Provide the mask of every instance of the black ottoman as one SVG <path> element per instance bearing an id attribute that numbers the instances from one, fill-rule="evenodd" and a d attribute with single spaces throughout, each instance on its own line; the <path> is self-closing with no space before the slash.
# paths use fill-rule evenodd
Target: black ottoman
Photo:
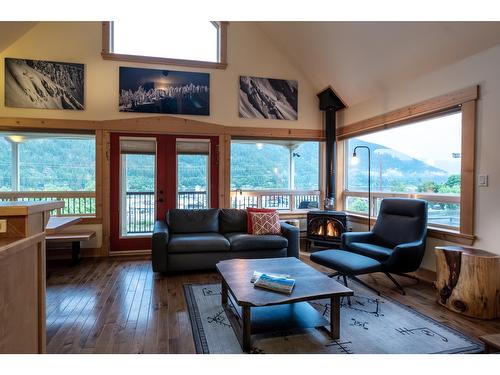
<path id="1" fill-rule="evenodd" d="M 338 272 L 328 276 L 344 276 L 344 283 L 347 284 L 346 280 L 346 276 L 355 280 L 380 295 L 380 292 L 358 279 L 355 275 L 359 275 L 377 272 L 382 272 L 382 263 L 376 260 L 356 253 L 341 250 L 326 250 L 313 253 L 310 256 L 310 260 L 323 266 L 336 270 Z"/>

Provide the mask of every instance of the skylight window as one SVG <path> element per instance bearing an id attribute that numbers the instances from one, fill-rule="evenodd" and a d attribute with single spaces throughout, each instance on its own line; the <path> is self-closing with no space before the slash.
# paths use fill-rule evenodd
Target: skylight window
<path id="1" fill-rule="evenodd" d="M 226 36 L 225 30 L 226 22 L 196 22 L 185 20 L 170 20 L 159 23 L 153 23 L 147 19 L 136 19 L 132 21 L 103 22 L 103 58 L 108 59 L 126 61 L 131 61 L 211 68 L 226 68 L 225 60 Z"/>

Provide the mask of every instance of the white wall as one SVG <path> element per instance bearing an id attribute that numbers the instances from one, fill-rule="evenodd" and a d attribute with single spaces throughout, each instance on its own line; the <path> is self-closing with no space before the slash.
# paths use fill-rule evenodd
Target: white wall
<path id="1" fill-rule="evenodd" d="M 119 66 L 148 67 L 150 68 L 208 72 L 211 76 L 211 101 L 210 116 L 179 116 L 187 118 L 230 126 L 298 128 L 305 129 L 317 129 L 322 127 L 321 115 L 314 90 L 302 73 L 281 52 L 277 50 L 269 39 L 253 22 L 231 22 L 228 27 L 228 68 L 224 70 L 216 69 L 202 69 L 146 64 L 125 63 L 103 60 L 101 56 L 101 22 L 41 22 L 1 53 L 0 57 L 25 58 L 80 63 L 84 63 L 86 68 L 85 111 L 21 109 L 4 107 L 4 89 L 0 90 L 0 117 L 25 117 L 99 120 L 116 119 L 145 116 L 144 114 L 122 113 L 118 112 L 118 102 Z M 299 105 L 297 121 L 242 119 L 238 115 L 239 75 L 250 75 L 297 80 L 299 84 Z M 0 65 L 0 87 L 4 88 L 4 66 L 3 61 Z"/>
<path id="2" fill-rule="evenodd" d="M 420 77 L 408 83 L 386 91 L 383 95 L 347 109 L 339 122 L 341 126 L 365 119 L 408 105 L 459 89 L 474 85 L 480 85 L 480 96 L 478 102 L 477 113 L 476 174 L 489 174 L 489 187 L 476 187 L 475 228 L 477 239 L 474 246 L 500 254 L 500 247 L 498 243 L 498 231 L 500 227 L 500 111 L 500 44 L 492 48 L 441 69 Z M 439 241 L 430 239 L 423 266 L 430 269 L 434 269 L 434 261 L 433 248 Z"/>

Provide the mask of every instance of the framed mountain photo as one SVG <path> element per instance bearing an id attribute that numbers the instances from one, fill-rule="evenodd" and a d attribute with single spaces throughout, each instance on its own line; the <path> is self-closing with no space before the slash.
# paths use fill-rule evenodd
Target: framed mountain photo
<path id="1" fill-rule="evenodd" d="M 289 80 L 244 76 L 240 76 L 239 105 L 239 116 L 242 118 L 257 118 L 287 120 L 297 120 L 298 116 L 298 82 L 294 80 Z"/>
<path id="2" fill-rule="evenodd" d="M 119 108 L 120 112 L 160 113 L 167 114 L 200 115 L 208 116 L 210 113 L 209 109 L 210 99 L 210 75 L 206 73 L 189 72 L 153 69 L 120 67 L 119 80 Z"/>
<path id="3" fill-rule="evenodd" d="M 5 58 L 5 106 L 10 107 L 23 108 L 80 110 L 85 110 L 84 99 L 84 65 L 82 64 L 36 60 L 11 58 Z"/>

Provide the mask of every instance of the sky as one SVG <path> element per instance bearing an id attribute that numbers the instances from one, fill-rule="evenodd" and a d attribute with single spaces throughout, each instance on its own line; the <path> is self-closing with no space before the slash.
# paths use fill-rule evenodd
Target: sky
<path id="1" fill-rule="evenodd" d="M 164 21 L 153 21 L 147 17 L 138 17 L 128 22 L 114 20 L 114 52 L 124 54 L 150 56 L 217 62 L 217 29 L 210 21 L 197 21 L 189 18 L 173 19 L 167 15 Z"/>
<path id="2" fill-rule="evenodd" d="M 398 127 L 379 132 L 358 137 L 361 140 L 368 142 L 376 143 L 395 150 L 412 157 L 425 162 L 430 165 L 446 170 L 451 173 L 459 173 L 461 163 L 459 158 L 453 158 L 452 153 L 461 153 L 461 113 L 457 113 L 417 122 L 410 125 Z M 371 156 L 375 159 L 377 156 Z"/>

